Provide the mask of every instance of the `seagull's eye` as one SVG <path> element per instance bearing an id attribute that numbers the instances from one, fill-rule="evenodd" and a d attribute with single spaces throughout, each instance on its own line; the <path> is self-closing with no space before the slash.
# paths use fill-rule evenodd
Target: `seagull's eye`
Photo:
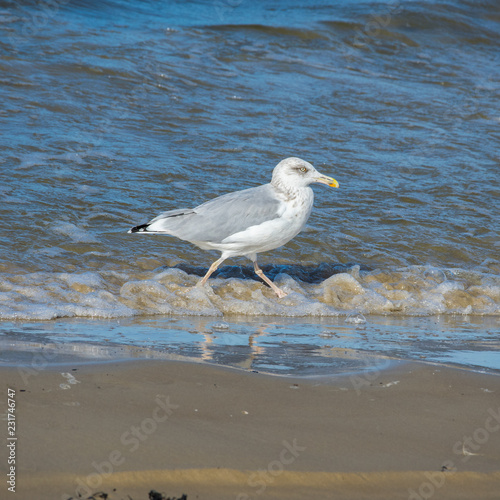
<path id="1" fill-rule="evenodd" d="M 306 173 L 307 172 L 307 168 L 305 167 L 301 167 L 300 170 L 302 173 Z"/>

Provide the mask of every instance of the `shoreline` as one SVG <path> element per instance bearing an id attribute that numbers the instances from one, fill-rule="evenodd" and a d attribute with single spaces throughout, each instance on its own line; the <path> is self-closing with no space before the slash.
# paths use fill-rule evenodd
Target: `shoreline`
<path id="1" fill-rule="evenodd" d="M 497 321 L 489 318 L 473 323 L 463 318 L 456 318 L 450 323 L 450 318 L 385 318 L 369 316 L 366 323 L 350 323 L 343 320 L 329 321 L 322 319 L 312 323 L 290 319 L 231 321 L 218 318 L 178 319 L 167 317 L 131 320 L 110 321 L 76 319 L 23 325 L 5 324 L 0 340 L 0 363 L 15 365 L 25 364 L 46 367 L 56 362 L 77 362 L 79 357 L 85 362 L 111 361 L 118 359 L 199 360 L 265 372 L 295 375 L 342 373 L 346 371 L 364 370 L 371 365 L 385 365 L 384 358 L 414 361 L 425 361 L 500 373 L 500 345 L 497 339 Z"/>
<path id="2" fill-rule="evenodd" d="M 167 498 L 186 494 L 188 499 L 315 498 L 339 498 L 413 498 L 425 498 L 431 489 L 439 491 L 438 499 L 497 498 L 500 487 L 500 380 L 498 376 L 443 366 L 409 362 L 380 371 L 320 378 L 284 377 L 192 362 L 138 360 L 44 368 L 24 382 L 17 368 L 0 367 L 3 390 L 15 389 L 18 432 L 16 487 L 22 498 L 60 499 L 104 491 L 110 500 L 147 498 L 150 490 L 163 491 Z"/>
<path id="3" fill-rule="evenodd" d="M 0 341 L 4 353 L 11 352 L 12 360 L 8 362 L 0 361 L 0 369 L 16 369 L 25 374 L 20 376 L 25 381 L 41 372 L 77 366 L 89 366 L 159 362 L 160 363 L 185 363 L 231 370 L 242 373 L 257 373 L 271 377 L 318 381 L 322 380 L 339 379 L 351 376 L 362 376 L 368 373 L 388 371 L 408 364 L 423 365 L 438 368 L 442 367 L 492 376 L 500 376 L 500 369 L 485 366 L 465 365 L 459 362 L 450 362 L 421 359 L 417 360 L 407 357 L 395 357 L 378 352 L 362 351 L 345 348 L 336 351 L 343 351 L 343 355 L 337 355 L 336 359 L 332 358 L 331 371 L 324 367 L 313 374 L 311 369 L 294 373 L 285 373 L 263 369 L 258 367 L 253 368 L 249 363 L 243 362 L 228 364 L 223 361 L 162 351 L 149 348 L 124 344 L 107 345 L 87 343 L 46 344 L 31 342 L 9 342 L 4 344 Z M 335 360 L 348 359 L 354 362 L 350 367 L 342 366 L 335 371 Z M 12 349 L 15 344 L 19 345 Z"/>

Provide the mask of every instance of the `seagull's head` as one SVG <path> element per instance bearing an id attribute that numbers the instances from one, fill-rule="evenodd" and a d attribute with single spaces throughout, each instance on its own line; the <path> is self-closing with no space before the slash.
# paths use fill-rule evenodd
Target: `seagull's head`
<path id="1" fill-rule="evenodd" d="M 274 169 L 271 184 L 278 186 L 283 186 L 287 188 L 295 188 L 306 187 L 315 182 L 325 184 L 332 187 L 339 187 L 339 183 L 333 178 L 321 174 L 308 162 L 296 157 L 290 157 L 280 162 Z"/>

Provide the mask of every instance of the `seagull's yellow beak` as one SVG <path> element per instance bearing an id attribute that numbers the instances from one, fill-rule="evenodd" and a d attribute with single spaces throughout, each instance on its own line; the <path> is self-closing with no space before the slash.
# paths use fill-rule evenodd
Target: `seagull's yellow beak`
<path id="1" fill-rule="evenodd" d="M 339 187 L 339 183 L 333 178 L 327 176 L 321 175 L 315 179 L 315 182 L 322 183 L 327 185 L 331 187 L 335 187 L 337 188 Z"/>

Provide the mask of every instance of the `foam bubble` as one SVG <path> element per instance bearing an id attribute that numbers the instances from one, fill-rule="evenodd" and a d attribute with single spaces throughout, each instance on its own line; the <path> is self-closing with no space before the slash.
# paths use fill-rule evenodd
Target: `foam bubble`
<path id="1" fill-rule="evenodd" d="M 432 280 L 436 282 L 437 283 L 441 283 L 445 281 L 447 279 L 445 274 L 443 270 L 435 268 L 430 267 L 424 271 L 423 276 L 425 280 Z"/>
<path id="2" fill-rule="evenodd" d="M 224 322 L 218 322 L 211 325 L 212 330 L 223 331 L 227 330 L 231 327 L 230 326 L 228 323 Z"/>
<path id="3" fill-rule="evenodd" d="M 367 321 L 364 315 L 360 314 L 356 314 L 352 313 L 354 314 L 349 314 L 347 318 L 345 320 L 346 323 L 357 324 L 363 324 L 367 322 Z"/>

